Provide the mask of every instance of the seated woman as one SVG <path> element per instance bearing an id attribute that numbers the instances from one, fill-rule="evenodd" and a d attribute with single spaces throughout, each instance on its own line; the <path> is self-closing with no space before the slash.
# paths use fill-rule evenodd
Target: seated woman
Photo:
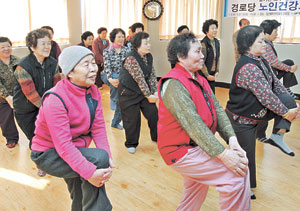
<path id="1" fill-rule="evenodd" d="M 3 135 L 6 139 L 7 144 L 5 145 L 9 148 L 14 148 L 18 142 L 19 138 L 18 130 L 17 130 L 14 118 L 13 109 L 13 92 L 14 84 L 15 80 L 13 72 L 13 68 L 17 63 L 19 59 L 15 55 L 11 55 L 12 51 L 12 42 L 6 37 L 0 37 L 0 110 L 1 116 L 0 121 L 0 125 Z"/>
<path id="2" fill-rule="evenodd" d="M 246 155 L 239 145 L 233 130 L 224 110 L 220 105 L 210 88 L 206 79 L 198 74 L 198 70 L 202 68 L 204 61 L 200 43 L 194 35 L 190 33 L 187 33 L 177 36 L 170 41 L 168 48 L 168 58 L 171 64 L 177 64 L 172 70 L 160 80 L 158 90 L 159 97 L 158 148 L 164 161 L 183 176 L 184 188 L 182 200 L 176 210 L 200 210 L 201 206 L 205 199 L 209 186 L 215 186 L 220 195 L 220 206 L 221 210 L 241 210 L 245 211 L 250 210 L 250 189 Z M 230 144 L 228 150 L 214 135 L 216 131 Z"/>
<path id="3" fill-rule="evenodd" d="M 234 129 L 241 147 L 246 151 L 249 162 L 251 188 L 256 188 L 256 169 L 255 158 L 256 132 L 258 124 L 263 121 L 267 121 L 274 118 L 275 120 L 273 130 L 273 134 L 271 135 L 272 143 L 277 145 L 282 150 L 293 157 L 294 154 L 288 147 L 283 140 L 284 133 L 290 130 L 291 121 L 295 120 L 299 111 L 299 108 L 294 99 L 290 96 L 285 88 L 277 78 L 266 60 L 262 57 L 266 47 L 263 29 L 257 26 L 246 26 L 240 30 L 237 36 L 237 45 L 239 53 L 242 55 L 235 67 L 230 88 L 229 97 L 226 110 Z"/>
<path id="4" fill-rule="evenodd" d="M 125 146 L 128 148 L 128 153 L 135 153 L 139 142 L 141 119 L 140 110 L 144 116 L 148 121 L 148 124 L 152 141 L 157 141 L 157 124 L 158 116 L 156 104 L 157 99 L 157 79 L 155 75 L 155 71 L 153 65 L 153 58 L 150 52 L 150 41 L 149 34 L 144 32 L 138 32 L 132 39 L 132 45 L 133 49 L 128 53 L 123 65 L 123 69 L 120 71 L 118 91 L 119 97 L 119 101 L 126 138 Z"/>
<path id="5" fill-rule="evenodd" d="M 102 110 L 101 97 L 96 85 L 94 85 L 98 68 L 95 62 L 94 55 L 91 51 L 86 48 L 79 46 L 71 46 L 63 50 L 59 58 L 59 64 L 63 72 L 66 77 L 44 95 L 42 105 L 36 123 L 35 135 L 32 141 L 32 148 L 31 159 L 36 163 L 37 167 L 49 174 L 58 177 L 64 178 L 72 199 L 72 210 L 111 210 L 112 207 L 106 193 L 104 184 L 110 179 L 114 165 L 112 161 L 110 149 L 107 139 L 104 119 Z M 92 140 L 93 140 L 97 148 L 88 148 Z"/>
<path id="6" fill-rule="evenodd" d="M 94 36 L 92 32 L 88 31 L 84 32 L 81 36 L 81 43 L 80 43 L 77 45 L 85 47 L 92 51 L 92 45 L 94 40 Z"/>
<path id="7" fill-rule="evenodd" d="M 119 74 L 122 67 L 123 61 L 125 60 L 128 49 L 124 44 L 125 36 L 125 32 L 120 28 L 114 28 L 110 34 L 110 40 L 112 43 L 109 47 L 104 50 L 104 68 L 103 81 L 107 83 L 110 88 L 110 101 L 111 109 L 115 111 L 114 116 L 112 120 L 111 126 L 122 130 L 123 126 L 120 123 L 122 119 L 118 99 L 118 94 L 117 90 L 119 83 Z"/>

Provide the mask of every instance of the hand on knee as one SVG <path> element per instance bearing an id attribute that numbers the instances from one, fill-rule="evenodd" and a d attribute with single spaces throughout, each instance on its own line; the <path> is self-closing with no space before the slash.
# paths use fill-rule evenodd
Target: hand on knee
<path id="1" fill-rule="evenodd" d="M 238 151 L 233 150 L 229 149 L 225 149 L 222 153 L 217 156 L 224 164 L 224 165 L 232 171 L 235 175 L 240 176 L 246 176 L 248 169 L 248 160 L 246 157 L 240 156 Z"/>

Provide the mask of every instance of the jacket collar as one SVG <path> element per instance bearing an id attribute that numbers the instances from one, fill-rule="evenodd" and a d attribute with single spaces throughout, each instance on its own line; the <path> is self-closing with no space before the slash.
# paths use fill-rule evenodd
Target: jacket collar
<path id="1" fill-rule="evenodd" d="M 193 73 L 192 73 L 187 70 L 181 65 L 177 63 L 178 64 L 176 64 L 174 69 L 184 72 L 184 73 L 187 78 L 197 80 L 197 75 L 198 73 L 196 72 L 193 77 Z"/>
<path id="2" fill-rule="evenodd" d="M 89 87 L 89 88 L 76 85 L 71 82 L 68 78 L 69 77 L 65 77 L 63 80 L 63 83 L 66 85 L 70 92 L 71 92 L 78 96 L 82 96 L 86 95 L 86 94 L 90 89 L 92 87 Z"/>

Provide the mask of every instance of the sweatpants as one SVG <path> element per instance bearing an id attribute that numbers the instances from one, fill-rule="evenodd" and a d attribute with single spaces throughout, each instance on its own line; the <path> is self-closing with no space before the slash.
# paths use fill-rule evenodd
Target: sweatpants
<path id="1" fill-rule="evenodd" d="M 113 209 L 105 191 L 105 185 L 98 187 L 94 186 L 75 172 L 72 169 L 63 159 L 59 156 L 54 148 L 52 148 L 44 152 L 32 151 L 31 154 L 31 159 L 34 161 L 38 168 L 44 171 L 48 174 L 53 176 L 60 177 L 64 179 L 68 187 L 72 201 L 72 211 L 109 211 Z M 98 169 L 105 168 L 109 168 L 109 158 L 108 154 L 105 150 L 94 148 L 78 148 L 84 157 L 89 161 L 96 165 Z"/>
<path id="2" fill-rule="evenodd" d="M 14 120 L 13 110 L 8 103 L 0 103 L 0 112 L 1 116 L 0 121 L 0 125 L 2 132 L 3 136 L 6 138 L 7 144 L 14 143 L 18 143 L 19 137 L 18 131 Z"/>
<path id="3" fill-rule="evenodd" d="M 250 192 L 249 173 L 245 177 L 237 176 L 230 170 L 217 158 L 213 158 L 211 157 L 199 147 L 195 147 L 188 150 L 187 154 L 175 163 L 170 165 L 175 170 L 183 176 L 184 187 L 182 199 L 177 208 L 178 211 L 199 211 L 206 197 L 209 186 L 215 186 L 217 191 L 219 192 L 219 201 L 220 209 L 228 211 L 231 210 L 241 210 L 246 211 L 250 210 Z"/>
<path id="4" fill-rule="evenodd" d="M 150 134 L 152 141 L 157 141 L 157 131 L 158 111 L 155 103 L 151 103 L 145 98 L 143 94 L 135 94 L 134 92 L 127 89 L 122 86 L 120 83 L 118 89 L 119 96 L 119 100 L 124 130 L 125 128 L 125 134 L 126 138 L 125 145 L 127 148 L 132 147 L 137 147 L 139 143 L 140 132 L 141 122 L 141 111 L 148 122 L 148 126 L 150 130 Z"/>

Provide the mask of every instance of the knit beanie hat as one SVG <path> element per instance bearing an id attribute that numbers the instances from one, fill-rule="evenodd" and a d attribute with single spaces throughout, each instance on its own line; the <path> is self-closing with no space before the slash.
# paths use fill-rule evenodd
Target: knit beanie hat
<path id="1" fill-rule="evenodd" d="M 62 52 L 59 56 L 58 61 L 60 67 L 61 67 L 63 75 L 67 76 L 81 60 L 82 59 L 86 56 L 88 55 L 92 55 L 94 56 L 93 52 L 88 49 L 88 48 L 81 46 L 72 46 L 70 47 L 64 48 Z"/>

